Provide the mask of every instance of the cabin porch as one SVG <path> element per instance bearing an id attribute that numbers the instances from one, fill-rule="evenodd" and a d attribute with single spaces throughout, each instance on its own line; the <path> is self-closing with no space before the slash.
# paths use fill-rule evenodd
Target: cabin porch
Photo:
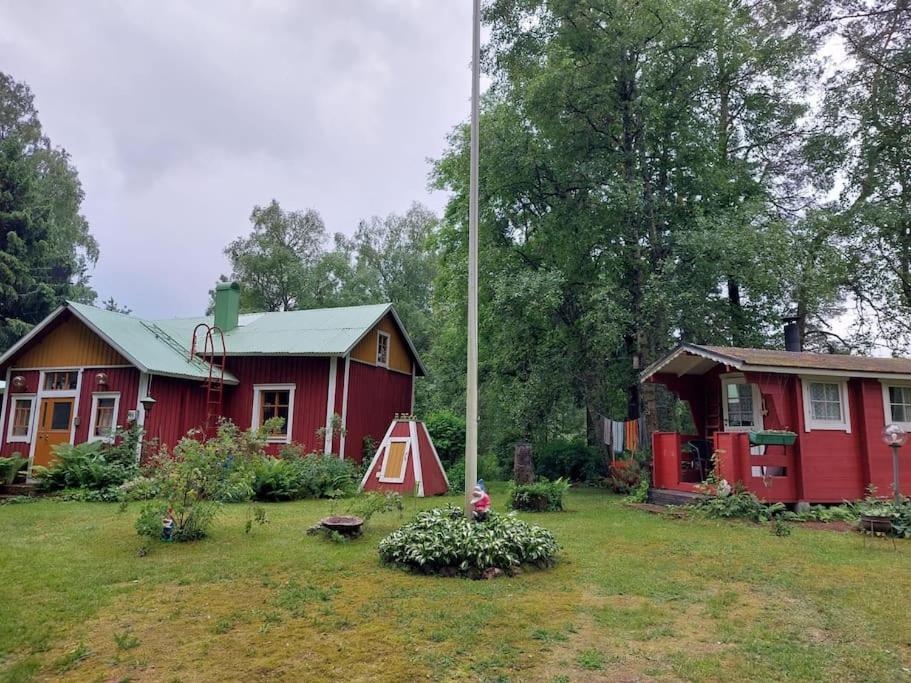
<path id="1" fill-rule="evenodd" d="M 659 431 L 652 435 L 653 470 L 652 487 L 663 490 L 696 493 L 714 468 L 716 478 L 727 480 L 732 486 L 738 482 L 762 499 L 790 503 L 800 500 L 798 493 L 799 440 L 792 445 L 751 445 L 749 433 L 770 430 L 797 430 L 797 419 L 794 415 L 795 393 L 800 390 L 796 377 L 766 373 L 740 372 L 708 358 L 681 356 L 678 361 L 647 377 L 646 381 L 662 384 L 677 396 L 689 410 L 689 425 L 680 425 L 679 431 Z"/>

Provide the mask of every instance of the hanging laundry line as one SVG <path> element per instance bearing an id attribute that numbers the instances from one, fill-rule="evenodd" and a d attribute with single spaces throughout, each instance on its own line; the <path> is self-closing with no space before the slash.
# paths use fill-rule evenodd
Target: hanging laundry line
<path id="1" fill-rule="evenodd" d="M 617 421 L 602 415 L 602 439 L 604 444 L 608 446 L 613 457 L 627 451 L 635 453 L 639 451 L 642 445 L 648 443 L 644 416 L 636 419 Z"/>

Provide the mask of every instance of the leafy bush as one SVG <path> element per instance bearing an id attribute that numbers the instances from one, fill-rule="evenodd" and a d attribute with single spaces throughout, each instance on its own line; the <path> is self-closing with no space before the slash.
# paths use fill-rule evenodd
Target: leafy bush
<path id="1" fill-rule="evenodd" d="M 533 453 L 535 472 L 537 476 L 553 479 L 564 478 L 576 482 L 594 482 L 607 474 L 604 459 L 597 449 L 587 446 L 584 442 L 576 441 L 557 440 L 535 447 Z"/>
<path id="2" fill-rule="evenodd" d="M 465 467 L 464 458 L 452 464 L 446 471 L 450 491 L 455 492 L 464 492 L 465 478 Z"/>
<path id="3" fill-rule="evenodd" d="M 631 489 L 629 493 L 624 500 L 628 503 L 645 503 L 648 499 L 648 491 L 650 487 L 650 479 L 648 473 L 643 473 L 635 487 Z"/>
<path id="4" fill-rule="evenodd" d="M 510 490 L 510 507 L 515 510 L 542 511 L 563 511 L 563 497 L 570 487 L 569 482 L 564 479 L 560 478 L 554 481 L 543 479 L 528 485 L 514 485 Z"/>
<path id="5" fill-rule="evenodd" d="M 116 500 L 116 488 L 139 475 L 137 456 L 141 433 L 140 427 L 134 426 L 127 430 L 118 430 L 113 441 L 109 443 L 97 441 L 72 445 L 65 443 L 53 446 L 55 460 L 49 467 L 33 466 L 33 476 L 38 480 L 40 489 L 46 491 L 58 491 L 72 489 L 81 489 L 91 491 L 106 491 L 103 495 L 93 497 L 87 495 L 85 499 L 105 499 Z"/>
<path id="6" fill-rule="evenodd" d="M 256 499 L 270 501 L 333 497 L 352 494 L 357 488 L 357 466 L 351 460 L 343 460 L 333 455 L 315 454 L 303 454 L 299 446 L 291 446 L 283 449 L 279 458 L 267 456 L 260 457 L 254 464 L 253 492 Z"/>
<path id="7" fill-rule="evenodd" d="M 372 491 L 360 495 L 352 499 L 347 508 L 347 513 L 360 517 L 366 525 L 374 514 L 380 514 L 397 511 L 401 514 L 404 510 L 404 503 L 401 495 L 395 492 L 387 492 L 383 493 Z"/>
<path id="8" fill-rule="evenodd" d="M 492 453 L 478 455 L 478 466 L 477 473 L 478 479 L 482 479 L 486 482 L 503 480 L 503 472 L 496 455 Z M 450 490 L 454 492 L 464 492 L 465 473 L 464 452 L 462 459 L 453 464 L 447 471 L 447 478 L 449 482 Z"/>
<path id="9" fill-rule="evenodd" d="M 419 513 L 414 519 L 382 540 L 379 545 L 380 558 L 386 563 L 427 573 L 458 574 L 476 577 L 489 568 L 497 568 L 509 573 L 522 565 L 545 567 L 554 565 L 559 547 L 551 532 L 539 526 L 526 523 L 512 515 L 491 513 L 487 521 L 478 523 L 466 519 L 456 507 L 434 509 Z"/>
<path id="10" fill-rule="evenodd" d="M 449 411 L 436 411 L 429 414 L 424 421 L 431 438 L 444 467 L 448 467 L 453 465 L 464 458 L 466 439 L 466 427 L 464 418 Z"/>
<path id="11" fill-rule="evenodd" d="M 859 518 L 862 515 L 878 516 L 891 518 L 891 534 L 900 538 L 911 538 L 911 500 L 903 496 L 897 504 L 890 498 L 880 498 L 876 496 L 875 488 L 871 487 L 866 498 L 851 505 Z"/>
<path id="12" fill-rule="evenodd" d="M 630 460 L 616 460 L 611 463 L 609 469 L 610 475 L 607 481 L 608 485 L 614 492 L 622 494 L 627 494 L 639 485 L 642 475 L 642 469 L 636 460 L 628 459 Z"/>
<path id="13" fill-rule="evenodd" d="M 264 457 L 265 436 L 277 426 L 271 419 L 259 430 L 242 432 L 231 421 L 224 420 L 219 425 L 216 437 L 203 443 L 189 436 L 182 439 L 175 448 L 172 456 L 162 449 L 152 460 L 149 472 L 164 501 L 153 501 L 143 507 L 135 526 L 138 534 L 154 539 L 161 536 L 163 518 L 169 514 L 174 520 L 172 539 L 176 541 L 192 541 L 206 536 L 222 502 L 249 500 L 253 495 L 254 463 Z"/>
<path id="14" fill-rule="evenodd" d="M 744 519 L 757 523 L 766 523 L 778 518 L 787 510 L 783 503 L 767 503 L 758 499 L 755 495 L 738 486 L 728 494 L 720 493 L 703 495 L 689 505 L 694 511 L 707 517 L 724 519 L 735 518 Z"/>
<path id="15" fill-rule="evenodd" d="M 0 484 L 13 484 L 17 475 L 28 463 L 28 458 L 21 455 L 17 451 L 10 456 L 0 458 Z"/>

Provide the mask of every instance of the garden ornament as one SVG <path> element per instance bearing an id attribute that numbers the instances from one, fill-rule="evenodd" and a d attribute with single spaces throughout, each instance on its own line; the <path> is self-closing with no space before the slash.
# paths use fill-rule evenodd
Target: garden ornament
<path id="1" fill-rule="evenodd" d="M 471 501 L 473 517 L 475 521 L 486 521 L 490 510 L 491 502 L 490 497 L 487 493 L 481 486 L 480 482 L 474 488 L 472 492 Z"/>
<path id="2" fill-rule="evenodd" d="M 172 541 L 174 526 L 173 510 L 170 507 L 162 520 L 162 527 L 161 540 L 167 542 Z"/>

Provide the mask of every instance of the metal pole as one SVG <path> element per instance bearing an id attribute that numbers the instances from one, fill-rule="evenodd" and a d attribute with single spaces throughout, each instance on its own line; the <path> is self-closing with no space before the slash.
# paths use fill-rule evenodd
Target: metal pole
<path id="1" fill-rule="evenodd" d="M 478 213 L 479 121 L 480 61 L 480 0 L 473 0 L 471 125 L 470 154 L 469 235 L 468 268 L 467 388 L 466 397 L 465 509 L 466 517 L 470 518 L 471 510 L 470 498 L 477 480 L 478 383 Z"/>
<path id="2" fill-rule="evenodd" d="M 892 453 L 893 479 L 893 491 L 894 501 L 896 506 L 900 504 L 901 495 L 900 492 L 899 479 L 900 475 L 899 464 L 899 445 L 891 445 Z"/>

